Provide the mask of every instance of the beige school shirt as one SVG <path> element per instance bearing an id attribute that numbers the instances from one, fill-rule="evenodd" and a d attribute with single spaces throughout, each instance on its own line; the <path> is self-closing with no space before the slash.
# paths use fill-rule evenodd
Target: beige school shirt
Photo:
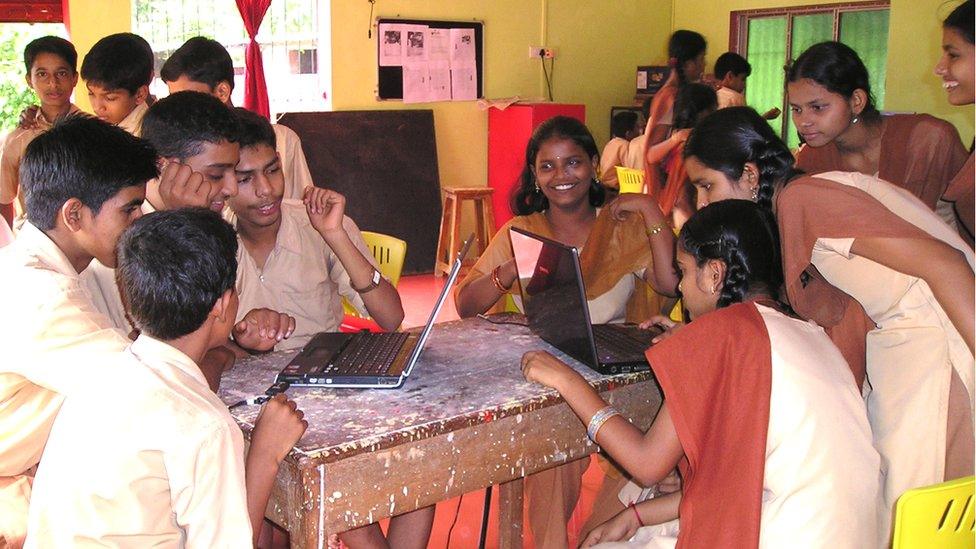
<path id="1" fill-rule="evenodd" d="M 0 155 L 0 204 L 10 204 L 16 201 L 15 206 L 16 219 L 13 226 L 16 230 L 23 224 L 25 217 L 24 194 L 19 187 L 19 172 L 22 159 L 28 145 L 36 137 L 51 128 L 53 123 L 44 117 L 42 110 L 38 108 L 34 117 L 34 127 L 29 129 L 15 128 L 9 133 L 4 141 L 2 151 Z M 69 115 L 81 112 L 77 107 L 71 104 L 68 111 Z"/>
<path id="2" fill-rule="evenodd" d="M 277 124 L 272 124 L 276 139 L 276 148 L 282 164 L 282 169 L 285 181 L 284 198 L 302 200 L 305 187 L 314 187 L 300 139 L 296 133 L 288 127 Z"/>
<path id="3" fill-rule="evenodd" d="M 243 434 L 223 404 L 210 389 L 200 369 L 188 356 L 164 342 L 142 335 L 111 363 L 113 391 L 105 391 L 99 382 L 89 383 L 89 390 L 67 397 L 52 430 L 42 464 L 35 479 L 26 547 L 157 547 L 243 548 L 251 546 L 251 532 L 245 492 L 244 448 Z"/>
<path id="4" fill-rule="evenodd" d="M 746 104 L 744 95 L 734 90 L 725 87 L 721 87 L 716 91 L 718 107 L 720 109 L 730 107 L 745 106 Z"/>
<path id="5" fill-rule="evenodd" d="M 118 125 L 120 128 L 137 137 L 141 137 L 141 129 L 142 121 L 149 107 L 144 102 L 137 105 Z"/>
<path id="6" fill-rule="evenodd" d="M 15 540 L 26 532 L 27 504 L 30 497 L 30 469 L 38 464 L 52 425 L 65 395 L 70 394 L 86 379 L 105 379 L 101 366 L 106 356 L 122 351 L 129 342 L 92 305 L 90 296 L 81 284 L 77 272 L 55 243 L 30 223 L 25 223 L 16 241 L 0 250 L 0 271 L 6 289 L 3 311 L 0 315 L 0 331 L 3 335 L 3 358 L 0 362 L 0 539 Z"/>
<path id="7" fill-rule="evenodd" d="M 281 342 L 275 349 L 282 350 L 301 348 L 314 334 L 324 331 L 337 331 L 343 318 L 341 297 L 345 297 L 362 314 L 368 314 L 361 296 L 352 288 L 348 274 L 338 258 L 311 224 L 302 202 L 285 199 L 281 206 L 282 219 L 275 246 L 262 269 L 257 266 L 239 238 L 237 288 L 240 301 L 237 322 L 249 311 L 258 308 L 267 308 L 294 316 L 297 328 L 290 338 Z M 344 216 L 343 227 L 358 250 L 376 268 L 375 260 L 367 247 L 357 226 L 350 218 Z M 228 220 L 237 228 L 237 219 L 228 208 Z"/>

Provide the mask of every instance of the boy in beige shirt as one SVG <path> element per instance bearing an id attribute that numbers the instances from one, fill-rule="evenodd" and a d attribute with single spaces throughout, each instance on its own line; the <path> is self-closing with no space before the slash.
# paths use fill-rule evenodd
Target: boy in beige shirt
<path id="1" fill-rule="evenodd" d="M 66 399 L 50 433 L 31 504 L 27 547 L 56 547 L 77 544 L 112 545 L 133 543 L 156 547 L 246 547 L 255 544 L 265 510 L 278 466 L 308 426 L 301 414 L 282 394 L 267 403 L 256 421 L 245 472 L 243 434 L 223 404 L 210 389 L 198 365 L 207 350 L 225 341 L 233 326 L 238 303 L 234 287 L 237 243 L 233 229 L 215 213 L 198 207 L 150 214 L 136 221 L 119 242 L 117 276 L 130 314 L 141 333 L 134 343 L 105 363 L 105 372 L 116 389 L 109 398 L 102 392 L 107 379 L 91 377 L 79 381 L 80 386 Z"/>
<path id="2" fill-rule="evenodd" d="M 16 203 L 13 227 L 19 229 L 25 219 L 23 193 L 19 191 L 19 173 L 20 163 L 27 146 L 33 138 L 49 129 L 58 118 L 78 110 L 70 101 L 72 92 L 77 82 L 77 53 L 71 42 L 57 36 L 45 36 L 34 40 L 25 47 L 24 56 L 27 84 L 37 95 L 40 105 L 26 114 L 28 124 L 14 129 L 6 137 L 0 157 L 0 204 Z"/>
<path id="3" fill-rule="evenodd" d="M 154 73 L 154 59 L 152 50 L 146 39 L 131 33 L 120 33 L 107 36 L 99 40 L 84 57 L 80 73 L 85 83 L 94 114 L 101 119 L 121 127 L 136 136 L 140 135 L 142 119 L 148 109 L 149 89 Z"/>
<path id="4" fill-rule="evenodd" d="M 231 95 L 234 88 L 234 69 L 232 59 L 223 45 L 212 39 L 198 36 L 191 38 L 173 52 L 160 69 L 160 77 L 167 84 L 170 94 L 182 91 L 196 91 L 212 95 L 228 106 L 232 107 Z M 275 136 L 275 146 L 281 162 L 284 179 L 284 198 L 301 200 L 306 189 L 314 186 L 299 137 L 292 129 L 279 124 L 272 124 Z"/>

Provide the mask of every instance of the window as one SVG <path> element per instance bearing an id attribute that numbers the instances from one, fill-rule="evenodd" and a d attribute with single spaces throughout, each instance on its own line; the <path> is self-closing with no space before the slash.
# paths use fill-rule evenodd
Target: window
<path id="1" fill-rule="evenodd" d="M 277 0 L 272 2 L 260 28 L 257 39 L 261 46 L 272 118 L 289 111 L 314 111 L 331 110 L 331 56 L 328 46 L 331 41 L 329 33 L 330 5 L 328 0 Z M 235 84 L 232 99 L 235 105 L 243 105 L 245 64 L 245 50 L 249 41 L 235 2 L 206 0 L 133 0 L 133 31 L 147 39 L 156 53 L 156 74 L 170 54 L 189 38 L 201 35 L 215 39 L 226 47 L 234 62 Z M 168 94 L 165 84 L 157 78 L 151 86 L 152 93 L 160 97 Z M 319 48 L 320 44 L 326 45 L 324 52 Z"/>
<path id="2" fill-rule="evenodd" d="M 808 47 L 822 41 L 839 40 L 856 50 L 869 71 L 870 83 L 877 107 L 882 110 L 884 104 L 889 16 L 888 1 L 867 2 L 819 6 L 741 11 L 732 13 L 732 27 L 733 49 L 746 57 L 753 68 L 746 91 L 747 103 L 761 113 L 775 106 L 785 113 L 771 123 L 792 149 L 799 145 L 799 138 L 790 116 L 786 96 L 786 72 L 791 63 Z"/>

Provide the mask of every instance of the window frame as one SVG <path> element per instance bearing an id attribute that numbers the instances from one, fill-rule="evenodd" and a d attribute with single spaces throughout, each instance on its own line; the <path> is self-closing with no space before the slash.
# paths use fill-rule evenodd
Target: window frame
<path id="1" fill-rule="evenodd" d="M 890 0 L 868 0 L 856 2 L 847 2 L 832 4 L 821 4 L 774 8 L 765 8 L 730 11 L 729 50 L 748 59 L 748 29 L 750 20 L 786 16 L 786 56 L 784 68 L 784 86 L 785 84 L 785 71 L 794 58 L 793 45 L 793 19 L 798 16 L 817 14 L 832 14 L 833 18 L 832 35 L 834 40 L 840 40 L 840 24 L 842 15 L 846 13 L 887 9 L 890 15 L 891 4 Z M 779 135 L 784 138 L 788 125 L 789 110 L 784 93 L 784 105 L 780 106 L 783 112 L 780 119 Z"/>

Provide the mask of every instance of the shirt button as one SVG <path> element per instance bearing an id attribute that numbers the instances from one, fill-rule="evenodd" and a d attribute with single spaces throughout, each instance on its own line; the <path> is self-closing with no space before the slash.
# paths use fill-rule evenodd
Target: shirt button
<path id="1" fill-rule="evenodd" d="M 259 278 L 262 283 L 263 281 L 264 283 L 265 279 L 264 275 L 260 275 Z"/>

